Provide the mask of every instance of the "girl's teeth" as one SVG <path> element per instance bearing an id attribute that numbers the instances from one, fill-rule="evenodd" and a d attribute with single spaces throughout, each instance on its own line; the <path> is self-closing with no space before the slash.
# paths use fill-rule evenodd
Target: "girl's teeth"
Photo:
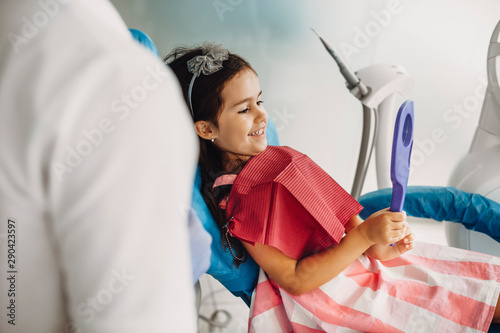
<path id="1" fill-rule="evenodd" d="M 250 134 L 250 136 L 254 136 L 259 135 L 263 133 L 263 130 L 262 129 L 258 131 Z"/>

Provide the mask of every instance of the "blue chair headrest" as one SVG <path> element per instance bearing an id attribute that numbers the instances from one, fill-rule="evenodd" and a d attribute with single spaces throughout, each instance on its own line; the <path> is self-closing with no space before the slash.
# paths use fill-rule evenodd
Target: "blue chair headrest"
<path id="1" fill-rule="evenodd" d="M 130 32 L 135 40 L 139 42 L 142 45 L 153 52 L 156 56 L 160 56 L 159 55 L 157 48 L 151 38 L 145 33 L 139 30 L 135 29 L 129 29 Z"/>

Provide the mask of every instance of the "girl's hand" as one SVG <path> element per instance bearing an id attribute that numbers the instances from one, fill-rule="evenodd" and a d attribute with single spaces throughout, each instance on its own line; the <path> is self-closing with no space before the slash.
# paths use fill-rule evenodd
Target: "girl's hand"
<path id="1" fill-rule="evenodd" d="M 407 234 L 407 228 L 406 213 L 392 212 L 391 213 L 388 208 L 373 214 L 357 227 L 365 239 L 370 244 L 378 244 L 387 246 L 390 244 L 400 242 Z"/>
<path id="2" fill-rule="evenodd" d="M 406 235 L 403 239 L 399 241 L 393 246 L 389 246 L 376 244 L 370 247 L 365 253 L 368 257 L 382 261 L 390 260 L 398 257 L 414 248 L 413 240 L 415 240 L 415 236 L 412 231 L 411 227 L 407 227 Z"/>

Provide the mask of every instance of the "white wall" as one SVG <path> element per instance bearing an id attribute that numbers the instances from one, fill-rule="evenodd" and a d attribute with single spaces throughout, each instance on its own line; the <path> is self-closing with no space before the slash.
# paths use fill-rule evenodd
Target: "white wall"
<path id="1" fill-rule="evenodd" d="M 500 17 L 500 0 L 418 0 L 374 0 L 370 1 L 352 0 L 214 0 L 114 0 L 113 2 L 124 18 L 129 27 L 141 29 L 150 35 L 156 43 L 161 55 L 166 55 L 174 46 L 191 45 L 205 41 L 221 42 L 232 51 L 246 58 L 259 73 L 266 108 L 278 126 L 281 143 L 295 148 L 309 155 L 350 192 L 356 166 L 362 123 L 361 105 L 348 91 L 337 67 L 309 27 L 315 27 L 327 41 L 344 50 L 344 56 L 354 71 L 375 63 L 392 63 L 402 65 L 415 79 L 415 87 L 411 94 L 403 98 L 414 99 L 416 118 L 414 156 L 414 168 L 409 185 L 446 185 L 453 168 L 468 150 L 478 121 L 485 88 L 487 50 L 490 36 Z M 371 169 L 363 192 L 376 189 L 374 173 Z M 441 132 L 441 142 L 430 143 L 435 129 Z M 363 40 L 360 30 L 372 35 Z"/>

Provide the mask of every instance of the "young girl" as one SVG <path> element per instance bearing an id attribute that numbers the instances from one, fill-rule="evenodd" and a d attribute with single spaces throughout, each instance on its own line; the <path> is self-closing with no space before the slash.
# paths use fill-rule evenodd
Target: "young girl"
<path id="1" fill-rule="evenodd" d="M 491 322 L 500 320 L 498 301 L 500 289 L 500 260 L 494 257 L 452 248 L 415 242 L 405 214 L 381 210 L 362 222 L 357 215 L 363 208 L 332 179 L 306 156 L 288 147 L 268 147 L 266 137 L 267 114 L 262 104 L 262 93 L 256 73 L 246 61 L 219 45 L 207 44 L 200 48 L 174 50 L 165 60 L 179 79 L 199 137 L 203 196 L 220 227 L 222 236 L 237 265 L 249 254 L 261 267 L 259 281 L 253 295 L 249 328 L 249 332 L 343 332 L 352 331 L 377 332 L 487 332 Z"/>

